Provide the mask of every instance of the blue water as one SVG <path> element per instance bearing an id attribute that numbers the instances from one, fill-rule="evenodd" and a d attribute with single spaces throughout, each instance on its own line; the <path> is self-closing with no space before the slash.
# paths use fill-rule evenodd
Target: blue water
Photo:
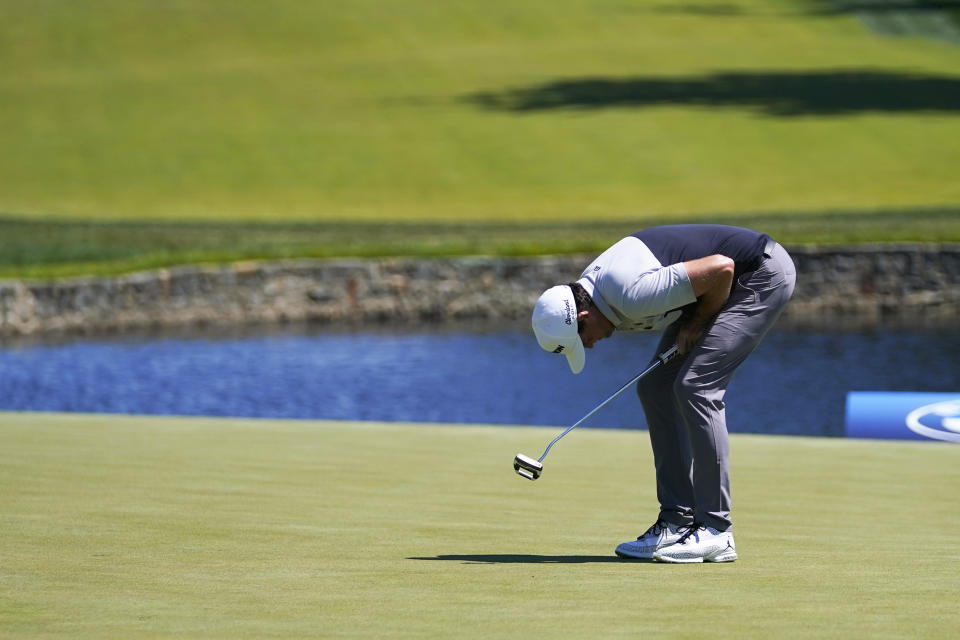
<path id="1" fill-rule="evenodd" d="M 128 338 L 0 348 L 0 410 L 154 414 L 566 426 L 576 421 L 644 367 L 656 344 L 655 336 L 617 335 L 588 352 L 587 367 L 579 377 L 570 374 L 562 359 L 541 351 L 527 329 L 489 331 L 437 330 L 419 333 L 345 332 L 294 332 L 228 337 Z M 775 330 L 736 374 L 727 393 L 727 418 L 731 432 L 825 435 L 843 435 L 845 393 L 852 390 L 924 391 L 960 391 L 960 329 L 948 331 L 799 332 Z M 646 428 L 634 393 L 627 391 L 583 426 Z"/>

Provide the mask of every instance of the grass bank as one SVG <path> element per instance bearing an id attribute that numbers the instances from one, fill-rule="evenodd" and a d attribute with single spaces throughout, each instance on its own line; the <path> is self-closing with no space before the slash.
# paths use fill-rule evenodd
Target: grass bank
<path id="1" fill-rule="evenodd" d="M 1 414 L 0 461 L 0 621 L 7 637 L 518 637 L 624 637 L 720 635 L 741 638 L 948 638 L 960 623 L 954 595 L 960 587 L 960 541 L 948 533 L 960 528 L 958 450 L 952 445 L 737 435 L 733 439 L 736 534 L 741 560 L 730 565 L 672 566 L 618 561 L 611 552 L 616 544 L 639 534 L 649 523 L 656 502 L 647 434 L 584 429 L 554 448 L 541 479 L 533 484 L 514 476 L 510 463 L 515 452 L 537 453 L 556 430 L 537 428 L 368 424 L 45 414 Z"/>
<path id="2" fill-rule="evenodd" d="M 190 263 L 219 263 L 246 260 L 396 256 L 443 257 L 471 255 L 514 256 L 572 253 L 598 253 L 618 239 L 650 224 L 677 222 L 668 218 L 617 220 L 567 220 L 555 222 L 285 222 L 163 222 L 48 220 L 0 217 L 0 278 L 48 278 L 81 275 L 109 275 Z M 944 207 L 914 210 L 848 211 L 809 213 L 728 214 L 686 218 L 685 222 L 716 222 L 746 226 L 767 232 L 783 243 L 840 244 L 870 242 L 960 242 L 960 207 Z"/>
<path id="3" fill-rule="evenodd" d="M 954 206 L 960 203 L 960 145 L 960 47 L 928 37 L 879 37 L 859 19 L 862 13 L 890 13 L 883 2 L 850 7 L 810 0 L 686 3 L 560 0 L 461 2 L 359 0 L 310 2 L 95 0 L 43 3 L 0 0 L 0 149 L 0 211 L 39 218 L 259 221 L 528 221 L 693 216 L 716 212 L 833 211 Z M 910 13 L 909 3 L 898 3 L 898 13 Z"/>

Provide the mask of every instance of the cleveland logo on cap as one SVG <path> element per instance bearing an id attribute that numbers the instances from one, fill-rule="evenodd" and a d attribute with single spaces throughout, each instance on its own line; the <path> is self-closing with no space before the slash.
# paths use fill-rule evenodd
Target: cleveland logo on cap
<path id="1" fill-rule="evenodd" d="M 566 316 L 565 319 L 565 324 L 570 325 L 572 324 L 572 320 L 573 314 L 572 306 L 569 300 L 564 300 Z"/>

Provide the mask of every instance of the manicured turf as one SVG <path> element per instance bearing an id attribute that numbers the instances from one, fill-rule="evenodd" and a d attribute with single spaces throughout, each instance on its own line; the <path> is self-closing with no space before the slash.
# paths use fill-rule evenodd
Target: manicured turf
<path id="1" fill-rule="evenodd" d="M 601 250 L 624 233 L 659 222 L 704 221 L 744 224 L 770 232 L 783 242 L 960 241 L 960 144 L 960 46 L 943 39 L 957 13 L 948 3 L 846 4 L 809 0 L 682 3 L 606 0 L 452 2 L 359 0 L 349 2 L 80 0 L 62 3 L 0 1 L 0 222 L 0 277 L 50 277 L 124 272 L 183 263 L 300 257 L 409 255 L 524 254 Z"/>
<path id="2" fill-rule="evenodd" d="M 741 0 L 676 4 L 659 0 L 556 0 L 464 2 L 357 0 L 342 2 L 223 0 L 77 0 L 67 3 L 0 0 L 0 148 L 0 213 L 108 219 L 333 220 L 481 220 L 622 219 L 627 215 L 681 217 L 716 212 L 855 210 L 957 205 L 960 201 L 960 144 L 960 47 L 932 39 L 877 36 L 853 12 L 886 12 L 883 3 L 861 3 L 849 10 L 833 2 Z"/>
<path id="3" fill-rule="evenodd" d="M 576 431 L 552 450 L 541 479 L 533 484 L 514 475 L 510 464 L 517 451 L 537 456 L 555 429 L 32 414 L 0 414 L 0 626 L 5 637 L 411 637 L 522 637 L 953 638 L 960 622 L 955 596 L 960 588 L 960 512 L 956 489 L 960 484 L 960 448 L 950 445 L 740 435 L 733 438 L 736 537 L 741 560 L 729 565 L 672 566 L 619 561 L 611 554 L 615 544 L 636 536 L 651 522 L 655 502 L 649 446 L 645 432 Z"/>

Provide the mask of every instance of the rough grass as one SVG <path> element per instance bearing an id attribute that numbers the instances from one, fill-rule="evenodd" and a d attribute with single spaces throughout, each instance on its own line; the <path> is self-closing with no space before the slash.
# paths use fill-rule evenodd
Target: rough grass
<path id="1" fill-rule="evenodd" d="M 220 222 L 216 223 L 45 220 L 0 217 L 0 278 L 48 278 L 81 275 L 107 275 L 193 263 L 220 263 L 241 260 L 401 256 L 440 257 L 472 255 L 507 256 L 600 252 L 616 240 L 648 225 L 672 220 L 654 218 L 596 222 L 566 221 L 547 223 L 502 222 L 472 223 L 335 222 L 293 223 Z M 847 244 L 863 242 L 960 242 L 960 207 L 927 209 L 738 215 L 728 214 L 688 218 L 687 222 L 717 222 L 746 226 L 766 232 L 785 244 Z"/>
<path id="2" fill-rule="evenodd" d="M 960 527 L 956 488 L 960 483 L 959 450 L 953 445 L 738 435 L 733 438 L 736 537 L 741 560 L 729 565 L 674 566 L 618 561 L 611 553 L 616 544 L 639 534 L 655 515 L 652 464 L 645 432 L 578 430 L 553 448 L 542 478 L 533 484 L 514 475 L 510 463 L 517 450 L 536 456 L 556 430 L 537 428 L 368 424 L 2 413 L 0 424 L 0 623 L 5 637 L 518 637 L 631 637 L 720 635 L 741 638 L 949 638 L 960 623 L 954 596 L 960 586 L 960 540 L 950 533 Z"/>

